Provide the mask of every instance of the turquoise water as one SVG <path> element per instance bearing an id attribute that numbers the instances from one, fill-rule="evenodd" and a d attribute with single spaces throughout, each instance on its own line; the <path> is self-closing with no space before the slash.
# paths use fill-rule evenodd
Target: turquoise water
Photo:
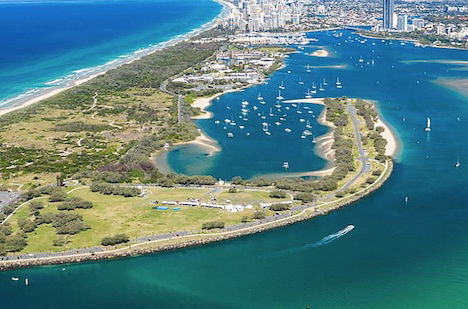
<path id="1" fill-rule="evenodd" d="M 0 109 L 13 103 L 8 100 L 25 92 L 52 86 L 48 82 L 61 85 L 64 77 L 72 78 L 83 75 L 83 69 L 89 69 L 110 62 L 121 56 L 129 55 L 142 48 L 147 48 L 169 40 L 179 35 L 185 34 L 209 22 L 221 12 L 221 4 L 207 0 L 173 0 L 169 1 L 157 0 L 88 0 L 66 1 L 62 0 L 44 1 L 25 1 L 8 0 L 0 2 L 0 40 L 2 44 L 0 51 Z"/>
<path id="2" fill-rule="evenodd" d="M 466 67 L 439 61 L 468 59 L 467 52 L 447 49 L 419 48 L 409 44 L 371 40 L 364 44 L 348 40 L 349 31 L 340 38 L 334 38 L 330 32 L 311 34 L 320 40 L 315 45 L 326 46 L 335 56 L 328 59 L 307 58 L 304 54 L 294 54 L 288 61 L 288 67 L 295 74 L 304 69 L 303 62 L 345 64 L 347 69 L 317 69 L 310 73 L 332 80 L 337 76 L 344 82 L 343 95 L 364 97 L 376 100 L 385 119 L 398 131 L 403 147 L 391 177 L 381 189 L 351 206 L 319 218 L 259 234 L 200 247 L 133 258 L 72 265 L 41 267 L 0 273 L 0 308 L 300 308 L 438 308 L 468 308 L 468 240 L 467 177 L 468 155 L 467 135 L 468 129 L 468 98 L 454 89 L 441 86 L 433 81 L 440 79 L 454 80 L 467 78 Z M 310 245 L 344 228 L 351 223 L 356 227 L 345 235 L 323 246 Z M 219 128 L 209 121 L 199 123 L 213 137 Z M 423 130 L 427 116 L 431 117 L 433 130 L 428 134 Z M 13 276 L 30 279 L 30 286 L 9 279 Z M 248 174 L 241 165 L 238 173 Z M 220 170 L 215 161 L 211 169 Z M 454 167 L 458 159 L 462 166 Z M 358 62 L 361 56 L 365 64 Z M 408 195 L 408 204 L 403 200 Z"/>

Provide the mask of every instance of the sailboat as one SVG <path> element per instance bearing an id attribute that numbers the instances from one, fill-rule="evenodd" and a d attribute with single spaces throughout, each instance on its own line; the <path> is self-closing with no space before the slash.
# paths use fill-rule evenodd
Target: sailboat
<path id="1" fill-rule="evenodd" d="M 325 77 L 323 80 L 323 84 L 322 82 L 323 86 L 327 86 L 328 84 L 326 81 Z"/>
<path id="2" fill-rule="evenodd" d="M 316 88 L 315 82 L 313 82 L 312 85 L 312 89 L 315 90 Z"/>
<path id="3" fill-rule="evenodd" d="M 309 64 L 306 66 L 306 72 L 311 72 Z"/>
<path id="4" fill-rule="evenodd" d="M 260 101 L 264 100 L 263 99 L 263 96 L 262 98 L 260 91 L 257 97 L 257 100 Z"/>
<path id="5" fill-rule="evenodd" d="M 431 130 L 431 121 L 429 117 L 427 117 L 427 124 L 425 130 L 426 132 L 430 132 Z"/>
<path id="6" fill-rule="evenodd" d="M 312 98 L 311 94 L 309 90 L 309 88 L 306 93 L 305 98 L 308 98 L 306 99 L 311 98 Z"/>
<path id="7" fill-rule="evenodd" d="M 305 84 L 304 83 L 304 80 L 303 82 L 300 76 L 299 78 L 299 82 L 297 82 L 301 85 Z"/>
<path id="8" fill-rule="evenodd" d="M 340 83 L 338 76 L 337 78 L 336 83 L 336 88 L 341 89 L 342 87 L 341 81 Z"/>
<path id="9" fill-rule="evenodd" d="M 284 91 L 285 87 L 283 82 L 282 80 L 280 86 L 279 84 L 279 89 L 283 89 Z"/>
<path id="10" fill-rule="evenodd" d="M 283 100 L 284 98 L 281 94 L 281 90 L 279 90 L 278 96 L 275 98 L 278 100 Z"/>
<path id="11" fill-rule="evenodd" d="M 285 161 L 285 163 L 284 161 L 282 167 L 286 169 L 290 168 L 289 167 L 289 163 Z"/>
<path id="12" fill-rule="evenodd" d="M 312 125 L 311 127 L 310 122 L 308 119 L 306 123 L 306 128 L 312 128 Z"/>
<path id="13" fill-rule="evenodd" d="M 325 89 L 324 90 L 323 86 L 321 82 L 320 85 L 319 91 L 324 91 Z"/>

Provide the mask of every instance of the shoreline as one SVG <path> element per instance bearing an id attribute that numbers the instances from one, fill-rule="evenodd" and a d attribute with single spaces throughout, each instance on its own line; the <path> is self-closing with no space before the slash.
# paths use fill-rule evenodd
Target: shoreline
<path id="1" fill-rule="evenodd" d="M 198 246 L 214 242 L 237 238 L 270 230 L 282 227 L 319 216 L 325 215 L 332 211 L 351 205 L 358 200 L 380 188 L 392 174 L 393 166 L 393 161 L 390 159 L 386 161 L 384 171 L 375 182 L 357 192 L 350 195 L 331 202 L 327 202 L 314 206 L 310 205 L 298 213 L 268 222 L 256 221 L 257 224 L 235 230 L 219 232 L 210 234 L 202 233 L 183 235 L 174 235 L 165 239 L 160 239 L 150 240 L 140 243 L 136 243 L 123 247 L 89 253 L 77 253 L 73 255 L 68 255 L 20 259 L 0 260 L 0 271 L 2 271 L 39 266 L 46 265 L 55 265 L 68 264 L 93 261 L 106 260 L 145 255 L 185 248 Z M 331 206 L 324 209 L 318 208 L 329 205 Z M 158 246 L 157 242 L 167 242 Z"/>
<path id="2" fill-rule="evenodd" d="M 9 104 L 4 107 L 0 106 L 0 117 L 11 112 L 24 108 L 51 97 L 71 88 L 82 84 L 100 75 L 104 74 L 113 69 L 131 63 L 165 48 L 173 46 L 181 42 L 189 40 L 202 33 L 212 29 L 220 24 L 223 19 L 231 14 L 232 3 L 222 0 L 211 0 L 222 5 L 222 10 L 214 19 L 184 34 L 175 35 L 172 39 L 158 43 L 154 45 L 150 44 L 149 47 L 139 49 L 127 55 L 120 56 L 103 64 L 95 66 L 91 68 L 86 68 L 74 71 L 68 75 L 52 81 L 43 82 L 44 85 L 52 85 L 51 87 L 43 88 L 34 88 L 10 98 L 0 101 L 0 103 Z M 62 85 L 52 86 L 55 81 L 63 81 Z"/>
<path id="3" fill-rule="evenodd" d="M 359 31 L 358 30 L 354 31 L 359 35 L 365 38 L 372 39 L 382 40 L 386 40 L 403 41 L 412 43 L 417 47 L 421 47 L 425 48 L 426 47 L 439 48 L 454 49 L 458 50 L 467 51 L 468 49 L 468 48 L 456 47 L 452 46 L 434 45 L 430 45 L 421 43 L 421 41 L 417 39 L 407 38 L 396 38 L 384 36 L 382 37 L 365 34 L 359 33 Z"/>

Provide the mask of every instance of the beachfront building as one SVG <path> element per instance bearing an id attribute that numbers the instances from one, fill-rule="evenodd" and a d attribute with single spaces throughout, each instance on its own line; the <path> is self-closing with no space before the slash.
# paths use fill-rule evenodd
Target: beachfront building
<path id="1" fill-rule="evenodd" d="M 242 31 L 255 32 L 269 31 L 273 30 L 284 29 L 286 25 L 290 24 L 295 25 L 300 25 L 301 17 L 306 11 L 304 9 L 304 5 L 308 1 L 300 0 L 234 0 L 230 16 L 225 20 L 224 25 L 230 29 L 238 29 Z"/>
<path id="2" fill-rule="evenodd" d="M 408 31 L 408 16 L 405 14 L 400 14 L 399 16 L 398 14 L 397 25 L 397 29 L 398 31 L 402 31 L 404 32 Z"/>

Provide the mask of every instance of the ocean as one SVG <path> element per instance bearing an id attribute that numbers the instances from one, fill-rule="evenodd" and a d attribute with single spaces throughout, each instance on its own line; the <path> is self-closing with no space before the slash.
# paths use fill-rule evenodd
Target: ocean
<path id="1" fill-rule="evenodd" d="M 0 108 L 9 106 L 15 103 L 15 98 L 33 95 L 47 88 L 66 85 L 71 81 L 98 71 L 100 66 L 116 61 L 121 61 L 126 57 L 131 57 L 147 48 L 151 48 L 201 27 L 215 18 L 222 11 L 222 5 L 208 0 L 131 0 L 79 0 L 67 1 L 63 0 L 37 1 L 7 0 L 0 2 L 0 40 L 2 44 L 0 51 Z"/>
<path id="2" fill-rule="evenodd" d="M 206 164 L 206 168 L 219 177 L 228 177 L 237 174 L 246 176 L 279 171 L 287 152 L 292 165 L 302 170 L 323 166 L 325 162 L 305 150 L 313 150 L 310 139 L 306 142 L 297 135 L 285 136 L 280 129 L 269 136 L 262 134 L 258 118 L 244 127 L 258 133 L 253 141 L 244 140 L 237 125 L 233 139 L 228 138 L 224 129 L 213 121 L 236 117 L 225 106 L 239 104 L 244 97 L 252 103 L 260 90 L 263 96 L 277 96 L 278 82 L 284 81 L 286 98 L 302 97 L 306 89 L 298 86 L 299 75 L 308 84 L 326 79 L 329 85 L 322 95 L 359 97 L 375 100 L 383 117 L 398 133 L 400 149 L 392 176 L 380 189 L 350 206 L 321 217 L 258 234 L 212 244 L 170 252 L 116 260 L 31 268 L 0 273 L 0 308 L 312 308 L 468 308 L 466 293 L 468 285 L 468 210 L 466 185 L 468 181 L 468 98 L 457 85 L 467 77 L 467 52 L 453 49 L 424 48 L 397 41 L 365 40 L 349 31 L 337 31 L 343 35 L 336 37 L 331 31 L 308 34 L 319 40 L 302 51 L 290 56 L 284 69 L 274 73 L 268 84 L 224 96 L 209 109 L 214 113 L 214 119 L 198 121 L 199 126 L 222 145 L 223 149 L 215 159 L 201 155 L 193 160 Z M 175 170 L 191 170 L 183 160 L 193 148 L 168 155 L 170 163 Z M 316 58 L 304 54 L 324 47 L 332 53 L 330 58 Z M 291 115 L 291 133 L 298 131 L 302 124 Z M 270 138 L 284 139 L 284 143 L 272 149 Z M 250 151 L 249 162 L 243 162 L 235 156 Z M 341 91 L 332 86 L 337 76 L 344 83 Z M 10 280 L 12 276 L 29 279 L 30 285 Z M 432 119 L 432 132 L 424 131 L 427 116 Z M 259 160 L 256 156 L 261 152 L 258 148 L 266 148 L 270 153 Z M 346 234 L 338 233 L 351 223 L 355 228 Z M 318 134 L 323 128 L 312 122 L 312 130 Z M 307 64 L 313 67 L 310 73 L 304 72 Z M 300 157 L 308 152 L 310 161 Z M 234 150 L 238 137 L 240 149 Z"/>

